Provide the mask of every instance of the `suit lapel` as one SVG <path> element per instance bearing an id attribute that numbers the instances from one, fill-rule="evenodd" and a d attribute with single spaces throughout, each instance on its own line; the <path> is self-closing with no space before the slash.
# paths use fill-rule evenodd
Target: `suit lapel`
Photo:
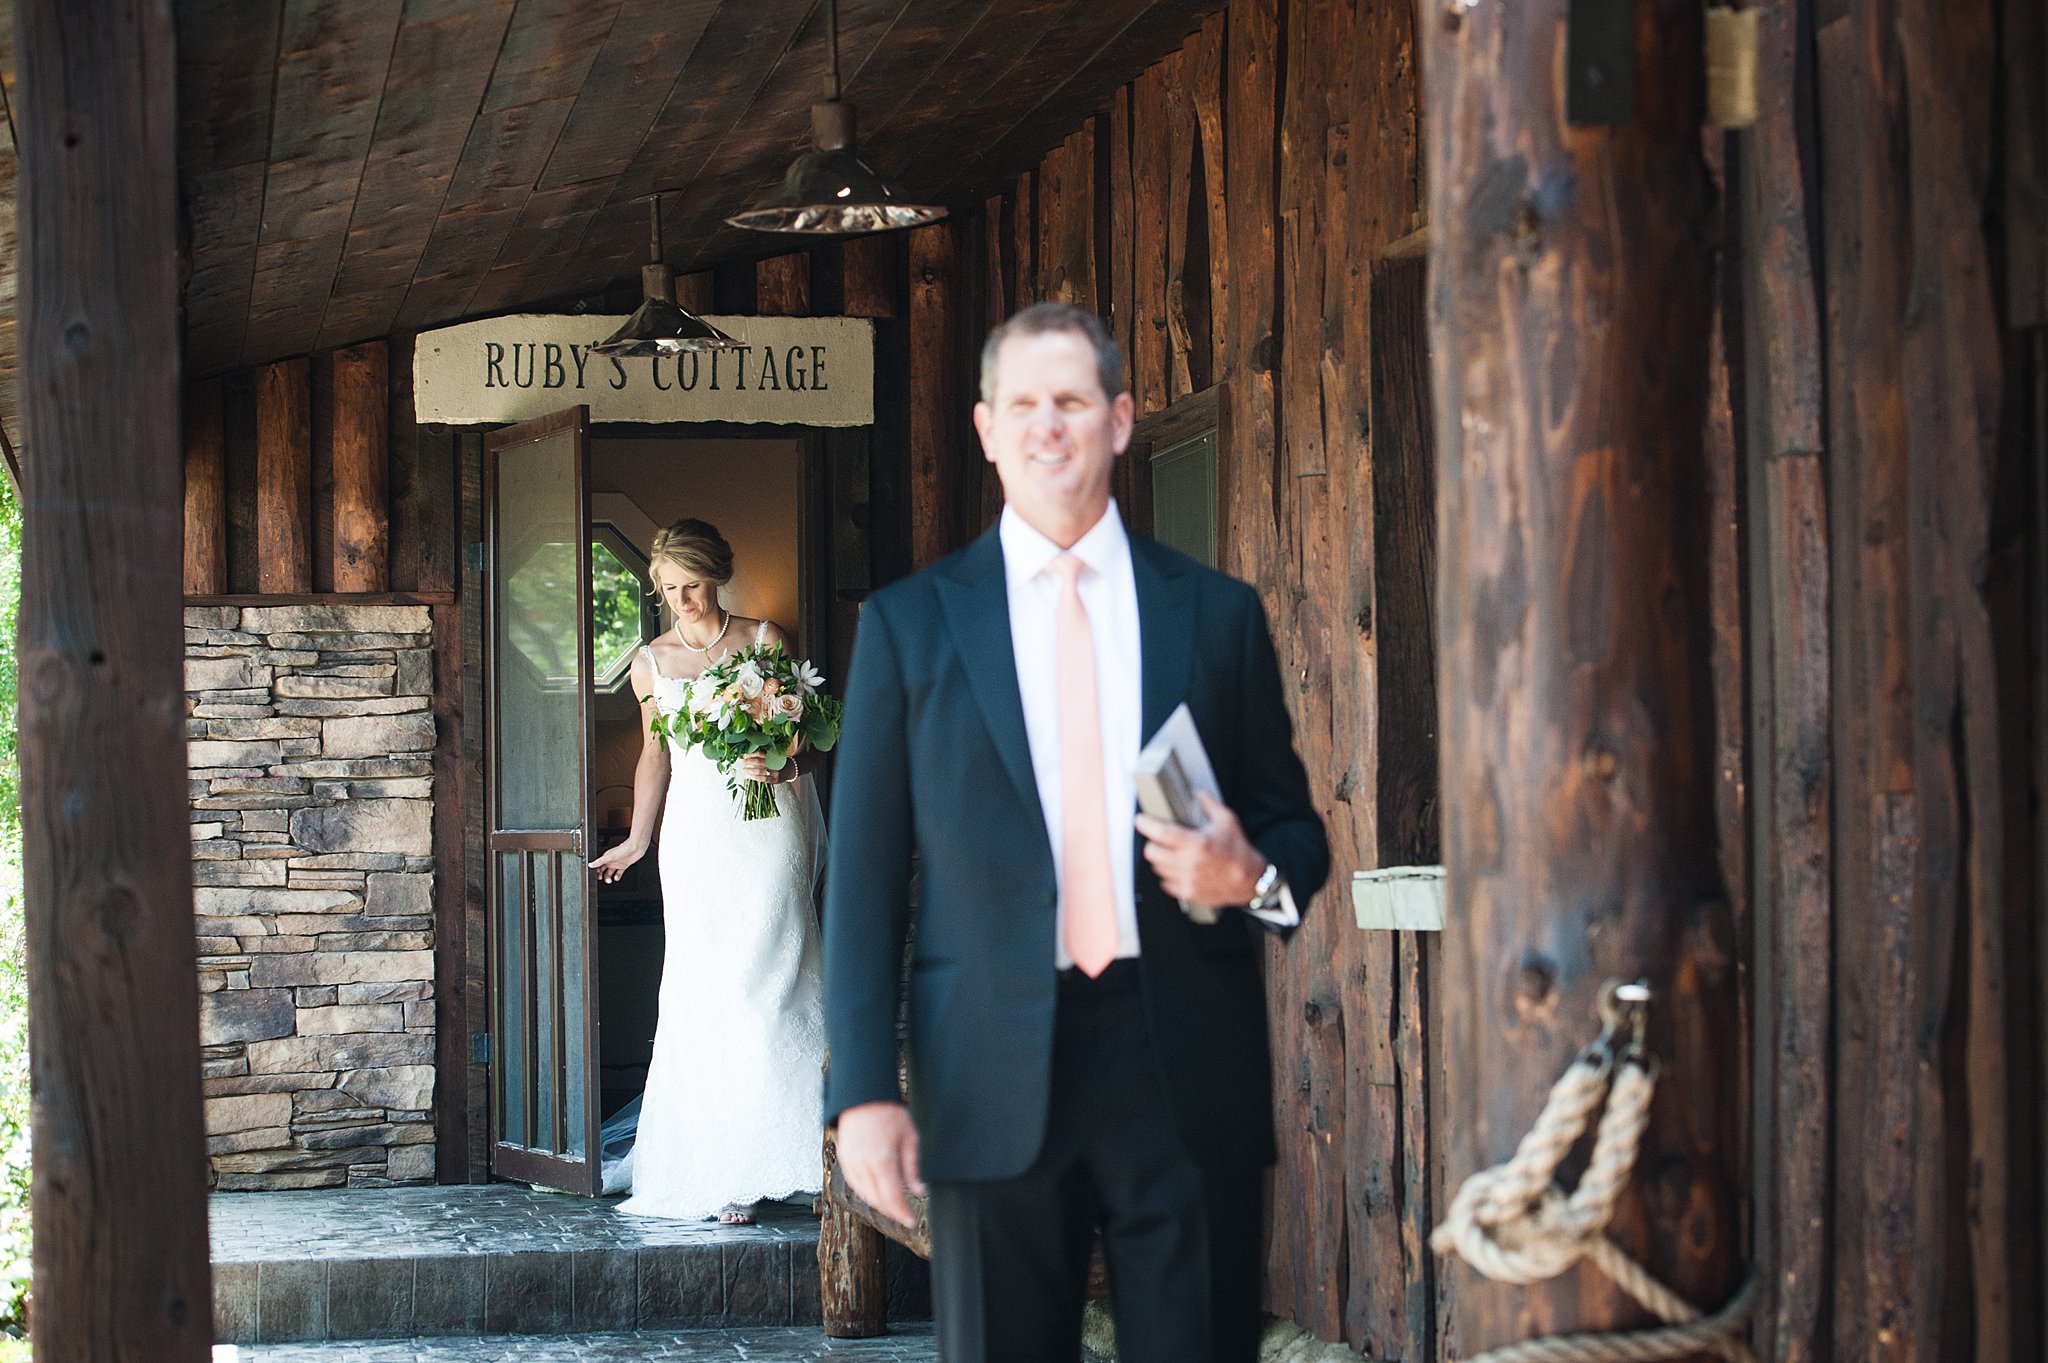
<path id="1" fill-rule="evenodd" d="M 1006 769 L 1025 804 L 1042 826 L 1043 814 L 1033 770 L 1016 668 L 1001 547 L 994 528 L 979 538 L 957 562 L 953 573 L 940 575 L 935 585 L 979 709 Z"/>
<path id="2" fill-rule="evenodd" d="M 1147 741 L 1186 696 L 1194 628 L 1193 579 L 1182 562 L 1149 539 L 1132 534 L 1130 544 L 1140 621 L 1142 690 L 1140 743 Z"/>

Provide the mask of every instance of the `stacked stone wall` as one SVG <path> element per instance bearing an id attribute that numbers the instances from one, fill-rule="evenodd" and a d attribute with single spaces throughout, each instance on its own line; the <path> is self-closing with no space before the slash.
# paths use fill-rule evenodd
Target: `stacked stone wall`
<path id="1" fill-rule="evenodd" d="M 208 1144 L 213 1185 L 224 1190 L 384 1185 L 432 1180 L 435 1025 L 432 828 L 433 662 L 430 614 L 424 606 L 309 605 L 186 608 L 188 745 Z"/>

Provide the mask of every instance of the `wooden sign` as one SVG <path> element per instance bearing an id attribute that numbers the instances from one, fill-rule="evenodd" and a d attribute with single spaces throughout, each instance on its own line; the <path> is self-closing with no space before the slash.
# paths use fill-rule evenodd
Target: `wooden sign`
<path id="1" fill-rule="evenodd" d="M 588 404 L 592 422 L 739 422 L 838 427 L 871 425 L 874 405 L 873 325 L 868 319 L 725 316 L 706 319 L 745 344 L 740 349 L 618 360 L 590 353 L 591 347 L 621 326 L 623 316 L 525 314 L 486 319 L 422 333 L 415 339 L 415 418 L 422 423 L 501 423 L 525 420 L 577 404 Z"/>

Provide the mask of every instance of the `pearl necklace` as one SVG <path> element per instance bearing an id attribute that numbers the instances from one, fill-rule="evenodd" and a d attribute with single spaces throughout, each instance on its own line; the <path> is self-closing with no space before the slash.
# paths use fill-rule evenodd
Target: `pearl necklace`
<path id="1" fill-rule="evenodd" d="M 678 640 L 684 646 L 708 658 L 711 649 L 717 646 L 729 629 L 732 618 L 731 612 L 725 612 L 723 622 L 719 631 L 709 643 L 701 648 L 691 643 L 682 632 L 680 619 L 674 629 Z"/>

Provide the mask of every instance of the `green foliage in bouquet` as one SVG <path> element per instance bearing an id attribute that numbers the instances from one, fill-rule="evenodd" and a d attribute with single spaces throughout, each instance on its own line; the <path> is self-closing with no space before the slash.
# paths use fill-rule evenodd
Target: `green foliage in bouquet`
<path id="1" fill-rule="evenodd" d="M 771 772 L 785 769 L 794 751 L 827 752 L 838 742 L 843 702 L 823 692 L 824 679 L 808 661 L 792 660 L 779 641 L 745 647 L 712 664 L 689 683 L 685 705 L 675 711 L 656 714 L 650 728 L 669 747 L 701 749 L 728 777 L 728 787 L 741 802 L 746 820 L 778 815 L 772 788 L 761 782 L 743 782 L 730 774 L 743 758 L 760 753 Z"/>

